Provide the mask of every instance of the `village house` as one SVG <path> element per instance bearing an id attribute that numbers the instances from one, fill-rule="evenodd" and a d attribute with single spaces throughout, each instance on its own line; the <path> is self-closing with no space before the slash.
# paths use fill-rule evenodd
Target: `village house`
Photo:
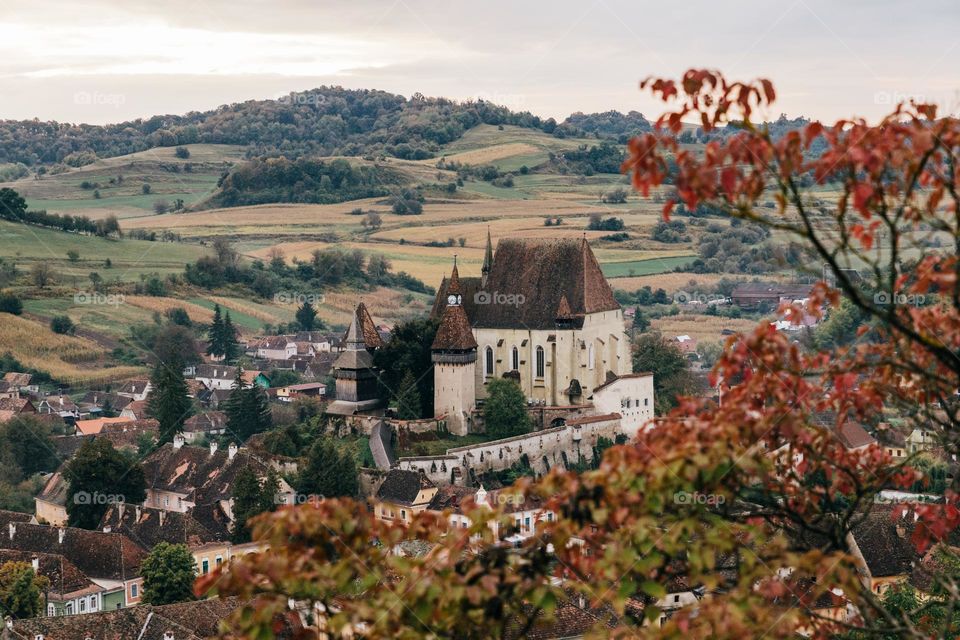
<path id="1" fill-rule="evenodd" d="M 117 395 L 129 398 L 134 401 L 143 401 L 147 399 L 152 388 L 152 386 L 149 380 L 131 380 L 124 383 L 117 391 Z"/>
<path id="2" fill-rule="evenodd" d="M 915 525 L 916 514 L 907 509 L 897 518 L 894 510 L 903 507 L 886 504 L 874 504 L 868 514 L 853 528 L 848 537 L 851 552 L 858 564 L 861 582 L 876 595 L 881 596 L 892 586 L 907 581 L 921 558 L 910 539 Z"/>
<path id="3" fill-rule="evenodd" d="M 203 383 L 206 388 L 210 390 L 230 390 L 234 383 L 237 372 L 235 367 L 227 365 L 215 364 L 201 364 L 196 367 L 195 379 Z"/>
<path id="4" fill-rule="evenodd" d="M 79 406 L 68 396 L 64 396 L 62 393 L 55 396 L 51 395 L 43 398 L 38 401 L 36 405 L 36 412 L 43 415 L 52 415 L 60 417 L 65 423 L 72 424 L 81 417 L 81 412 Z"/>
<path id="5" fill-rule="evenodd" d="M 110 393 L 99 391 L 89 391 L 77 402 L 81 409 L 82 414 L 88 414 L 95 417 L 104 412 L 114 412 L 118 413 L 134 400 L 131 398 L 114 393 Z"/>
<path id="6" fill-rule="evenodd" d="M 49 582 L 49 587 L 44 593 L 46 607 L 45 616 L 58 616 L 94 612 L 103 610 L 104 597 L 108 594 L 108 589 L 96 583 L 92 580 L 64 556 L 58 554 L 0 549 L 0 565 L 9 562 L 21 562 L 31 564 L 36 574 L 45 577 Z"/>
<path id="7" fill-rule="evenodd" d="M 68 615 L 96 610 L 109 610 L 138 604 L 142 595 L 142 581 L 139 575 L 139 568 L 147 553 L 144 549 L 125 536 L 115 533 L 107 533 L 70 527 L 55 527 L 19 522 L 8 522 L 0 535 L 0 550 L 33 553 L 57 554 L 71 563 L 102 590 L 86 597 L 77 605 L 80 609 L 75 611 L 64 602 L 64 614 Z"/>
<path id="8" fill-rule="evenodd" d="M 118 610 L 100 611 L 89 615 L 46 617 L 11 621 L 6 632 L 10 640 L 83 640 L 87 639 L 134 640 L 202 640 L 217 636 L 220 621 L 228 617 L 243 603 L 238 598 L 214 598 L 159 606 L 143 605 Z M 287 631 L 281 631 L 277 638 L 291 638 Z"/>
<path id="9" fill-rule="evenodd" d="M 83 420 L 79 420 L 75 422 L 76 435 L 95 435 L 100 433 L 106 425 L 112 425 L 131 424 L 135 422 L 136 418 L 121 416 L 115 417 L 108 417 Z"/>
<path id="10" fill-rule="evenodd" d="M 218 411 L 207 411 L 190 417 L 184 423 L 182 434 L 186 442 L 190 443 L 200 438 L 221 435 L 226 432 L 227 417 L 225 413 Z"/>
<path id="11" fill-rule="evenodd" d="M 207 447 L 186 446 L 184 437 L 178 434 L 172 443 L 166 443 L 148 456 L 142 463 L 147 484 L 147 497 L 144 506 L 170 511 L 194 514 L 201 522 L 207 516 L 201 512 L 219 509 L 232 521 L 233 485 L 241 469 L 250 469 L 260 478 L 266 477 L 270 468 L 269 463 L 254 455 L 247 448 L 239 448 L 233 443 L 222 449 L 214 442 Z M 277 501 L 293 505 L 294 490 L 281 478 Z"/>
<path id="12" fill-rule="evenodd" d="M 291 402 L 299 397 L 324 397 L 326 394 L 326 385 L 319 382 L 309 382 L 278 387 L 275 390 L 275 397 L 278 401 L 285 402 Z"/>
<path id="13" fill-rule="evenodd" d="M 33 375 L 29 373 L 11 372 L 7 372 L 2 379 L 23 394 L 34 394 L 39 393 L 39 385 L 33 383 Z"/>
<path id="14" fill-rule="evenodd" d="M 16 397 L 17 398 L 6 397 L 0 399 L 0 423 L 6 422 L 18 416 L 28 414 L 37 414 L 38 412 L 35 406 L 29 399 Z"/>
<path id="15" fill-rule="evenodd" d="M 732 303 L 743 309 L 754 309 L 765 308 L 773 310 L 777 308 L 782 301 L 790 302 L 809 298 L 814 284 L 794 283 L 759 282 L 739 283 L 731 293 Z"/>
<path id="16" fill-rule="evenodd" d="M 147 418 L 148 404 L 148 400 L 134 400 L 125 406 L 123 410 L 120 413 L 120 417 L 132 420 L 142 420 Z"/>
<path id="17" fill-rule="evenodd" d="M 7 381 L 5 380 L 0 380 L 0 400 L 7 399 L 19 399 L 20 394 L 19 389 Z"/>
<path id="18" fill-rule="evenodd" d="M 472 524 L 466 513 L 472 508 L 480 506 L 490 508 L 501 506 L 506 514 L 511 518 L 512 523 L 506 526 L 496 521 L 490 521 L 489 526 L 496 540 L 503 540 L 514 544 L 535 535 L 538 523 L 551 521 L 556 517 L 553 512 L 544 508 L 539 497 L 525 495 L 510 488 L 506 488 L 487 492 L 482 486 L 478 489 L 448 485 L 440 488 L 427 507 L 428 510 L 439 513 L 446 513 L 450 528 L 468 528 Z"/>
<path id="19" fill-rule="evenodd" d="M 297 342 L 287 336 L 267 336 L 254 341 L 251 345 L 254 349 L 254 353 L 255 357 L 271 360 L 286 360 L 298 354 Z"/>
<path id="20" fill-rule="evenodd" d="M 150 549 L 162 542 L 185 545 L 195 558 L 197 575 L 204 575 L 230 561 L 232 557 L 264 548 L 260 544 L 250 543 L 235 545 L 230 542 L 232 522 L 221 509 L 195 509 L 188 513 L 182 513 L 149 507 L 118 504 L 110 505 L 99 525 L 101 530 L 122 533 L 146 548 Z"/>
<path id="21" fill-rule="evenodd" d="M 391 468 L 378 489 L 374 503 L 374 514 L 379 520 L 409 522 L 413 514 L 426 510 L 437 493 L 438 487 L 419 472 Z"/>

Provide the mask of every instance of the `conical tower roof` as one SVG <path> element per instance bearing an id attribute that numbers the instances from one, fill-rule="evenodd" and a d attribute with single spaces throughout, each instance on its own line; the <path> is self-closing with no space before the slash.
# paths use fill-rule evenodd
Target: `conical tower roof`
<path id="1" fill-rule="evenodd" d="M 441 318 L 441 322 L 432 345 L 432 351 L 466 351 L 475 350 L 478 346 L 472 332 L 472 328 L 462 304 L 458 302 L 454 304 L 448 303 Z M 460 296 L 461 289 L 459 275 L 456 263 L 454 265 L 447 289 L 448 295 Z"/>

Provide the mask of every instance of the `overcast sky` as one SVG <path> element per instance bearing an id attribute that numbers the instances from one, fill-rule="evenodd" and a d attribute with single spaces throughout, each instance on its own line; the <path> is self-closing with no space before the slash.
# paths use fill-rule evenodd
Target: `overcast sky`
<path id="1" fill-rule="evenodd" d="M 779 99 L 773 112 L 827 119 L 856 115 L 877 118 L 899 98 L 922 97 L 955 112 L 960 104 L 960 5 L 956 0 L 903 1 L 881 0 L 689 0 L 683 3 L 619 0 L 541 1 L 287 0 L 4 0 L 0 5 L 0 118 L 37 118 L 76 122 L 105 123 L 158 114 L 188 112 L 253 98 L 269 98 L 326 84 L 464 99 L 482 97 L 510 107 L 560 119 L 574 111 L 637 110 L 653 117 L 659 107 L 637 89 L 637 82 L 650 74 L 676 76 L 689 67 L 712 67 L 740 80 L 769 76 L 778 87 Z"/>

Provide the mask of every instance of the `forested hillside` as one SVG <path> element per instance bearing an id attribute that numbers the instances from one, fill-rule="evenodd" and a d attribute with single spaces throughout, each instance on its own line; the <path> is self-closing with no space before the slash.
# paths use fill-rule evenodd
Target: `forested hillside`
<path id="1" fill-rule="evenodd" d="M 441 145 L 456 140 L 467 130 L 481 123 L 514 125 L 551 131 L 557 126 L 553 120 L 544 120 L 527 112 L 515 113 L 506 108 L 482 101 L 462 103 L 440 98 L 426 98 L 417 94 L 410 98 L 375 90 L 349 90 L 337 87 L 323 87 L 308 92 L 294 93 L 277 100 L 253 100 L 180 116 L 167 115 L 103 126 L 33 121 L 0 121 L 0 163 L 21 163 L 31 166 L 43 163 L 79 166 L 100 158 L 124 155 L 153 147 L 203 143 L 248 145 L 250 157 L 284 154 L 287 158 L 308 155 L 361 155 L 381 153 L 407 159 L 431 158 Z"/>

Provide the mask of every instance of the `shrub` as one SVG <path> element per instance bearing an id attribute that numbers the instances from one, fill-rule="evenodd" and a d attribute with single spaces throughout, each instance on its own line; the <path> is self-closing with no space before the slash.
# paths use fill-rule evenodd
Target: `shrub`
<path id="1" fill-rule="evenodd" d="M 62 315 L 60 316 L 56 316 L 51 319 L 50 326 L 51 330 L 58 334 L 71 334 L 75 331 L 75 326 L 72 320 L 67 315 Z"/>

